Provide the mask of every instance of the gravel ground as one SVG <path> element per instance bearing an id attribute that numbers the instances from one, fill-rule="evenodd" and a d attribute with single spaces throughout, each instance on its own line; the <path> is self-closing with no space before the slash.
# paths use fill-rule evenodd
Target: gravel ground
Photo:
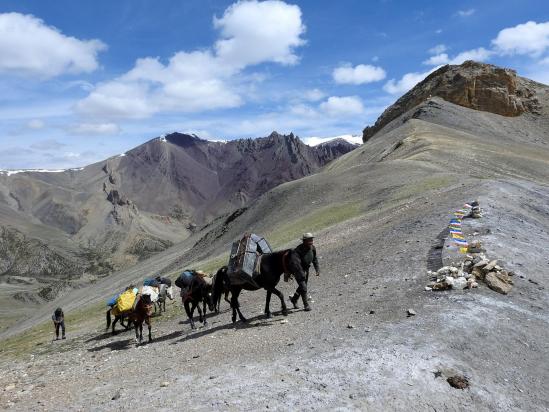
<path id="1" fill-rule="evenodd" d="M 69 340 L 49 343 L 49 335 L 29 359 L 3 361 L 0 382 L 0 406 L 7 410 L 146 410 L 152 408 L 163 410 L 324 410 L 548 410 L 549 399 L 547 360 L 549 356 L 548 297 L 545 287 L 548 271 L 547 256 L 541 257 L 538 251 L 547 250 L 549 219 L 546 208 L 549 189 L 542 186 L 492 182 L 437 191 L 383 213 L 356 218 L 319 233 L 316 243 L 321 259 L 322 277 L 310 277 L 313 312 L 293 310 L 288 317 L 261 318 L 265 292 L 243 292 L 240 306 L 251 322 L 232 324 L 226 302 L 219 315 L 209 317 L 209 325 L 192 332 L 177 302 L 177 310 L 154 320 L 154 343 L 135 346 L 132 332 L 123 332 L 113 337 L 101 330 L 103 319 L 97 319 L 97 329 L 74 336 L 69 332 Z M 449 220 L 451 212 L 472 198 L 479 198 L 486 211 L 482 220 L 464 220 L 465 233 L 470 238 L 475 231 L 491 257 L 503 259 L 505 266 L 517 271 L 514 288 L 509 295 L 500 295 L 481 284 L 478 290 L 426 292 L 428 253 Z M 463 390 L 452 388 L 445 379 L 456 374 L 466 376 L 471 386 Z M 295 283 L 281 285 L 286 297 L 295 289 Z M 278 310 L 278 300 L 272 299 L 272 309 Z M 417 315 L 407 316 L 408 308 Z"/>

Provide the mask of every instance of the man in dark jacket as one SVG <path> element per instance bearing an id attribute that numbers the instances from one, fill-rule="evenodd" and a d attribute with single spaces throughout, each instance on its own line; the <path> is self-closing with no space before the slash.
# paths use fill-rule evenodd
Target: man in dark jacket
<path id="1" fill-rule="evenodd" d="M 299 255 L 301 259 L 301 265 L 306 275 L 305 282 L 305 289 L 308 282 L 310 265 L 313 265 L 318 277 L 320 273 L 315 245 L 313 245 L 314 237 L 311 233 L 305 233 L 302 237 L 302 243 L 294 249 Z M 299 285 L 294 295 L 289 298 L 294 308 L 298 308 L 297 303 L 303 289 L 303 285 Z M 306 294 L 303 295 L 304 310 L 307 311 L 311 310 Z"/>
<path id="2" fill-rule="evenodd" d="M 59 340 L 59 330 L 61 327 L 62 333 L 62 339 L 65 339 L 65 329 L 64 318 L 64 314 L 61 308 L 59 306 L 52 315 L 52 319 L 54 323 L 56 336 L 56 340 Z"/>

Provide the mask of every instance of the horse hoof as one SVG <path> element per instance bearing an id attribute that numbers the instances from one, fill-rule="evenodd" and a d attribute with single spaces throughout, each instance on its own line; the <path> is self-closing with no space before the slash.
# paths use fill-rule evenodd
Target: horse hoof
<path id="1" fill-rule="evenodd" d="M 272 314 L 269 312 L 267 313 L 265 313 L 265 318 L 268 319 L 272 318 Z"/>
<path id="2" fill-rule="evenodd" d="M 282 311 L 282 315 L 284 316 L 288 316 L 288 311 L 287 309 L 283 309 Z"/>

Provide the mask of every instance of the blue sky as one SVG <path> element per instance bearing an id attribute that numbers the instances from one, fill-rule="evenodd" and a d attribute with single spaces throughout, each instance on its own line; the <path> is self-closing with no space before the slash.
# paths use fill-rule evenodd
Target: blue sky
<path id="1" fill-rule="evenodd" d="M 283 133 L 294 132 L 310 144 L 337 135 L 359 135 L 384 109 L 435 68 L 447 63 L 458 64 L 469 58 L 516 69 L 522 75 L 549 84 L 549 3 L 545 1 L 463 1 L 443 2 L 421 1 L 253 1 L 159 0 L 77 1 L 0 1 L 0 169 L 79 167 L 123 152 L 161 134 L 174 131 L 191 132 L 205 138 L 224 140 L 268 135 L 273 129 Z"/>

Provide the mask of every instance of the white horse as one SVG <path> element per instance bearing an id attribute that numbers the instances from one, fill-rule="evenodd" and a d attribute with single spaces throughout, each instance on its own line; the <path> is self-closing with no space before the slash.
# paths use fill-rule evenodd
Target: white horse
<path id="1" fill-rule="evenodd" d="M 168 299 L 172 300 L 174 299 L 173 291 L 173 287 L 171 286 L 168 287 L 166 284 L 160 284 L 158 296 L 156 300 L 155 302 L 154 300 L 155 308 L 155 312 L 156 314 L 157 305 L 160 312 L 161 313 L 166 311 L 166 298 L 170 298 Z"/>

